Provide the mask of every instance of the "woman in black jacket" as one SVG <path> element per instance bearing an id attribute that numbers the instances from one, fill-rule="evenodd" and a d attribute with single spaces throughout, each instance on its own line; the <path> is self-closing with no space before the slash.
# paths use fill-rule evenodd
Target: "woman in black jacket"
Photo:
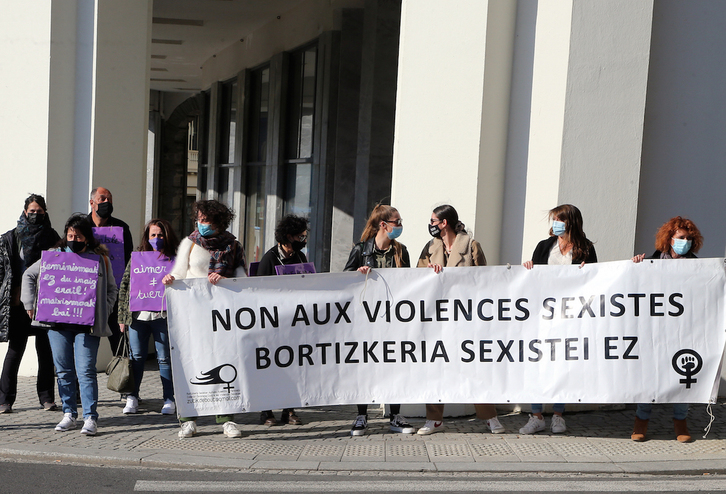
<path id="1" fill-rule="evenodd" d="M 695 253 L 699 251 L 703 243 L 703 238 L 699 230 L 691 220 L 677 216 L 662 225 L 656 234 L 656 250 L 648 259 L 673 259 L 696 258 Z M 686 403 L 674 403 L 673 408 L 673 420 L 677 442 L 690 442 L 692 438 L 687 427 L 687 415 L 690 406 Z M 653 404 L 647 403 L 637 405 L 635 422 L 631 436 L 632 441 L 644 442 Z M 632 261 L 639 264 L 647 256 L 643 253 L 633 257 Z"/>
<path id="2" fill-rule="evenodd" d="M 552 222 L 548 238 L 538 243 L 530 261 L 526 261 L 523 266 L 529 269 L 538 264 L 559 265 L 580 264 L 581 268 L 584 264 L 597 262 L 597 257 L 593 243 L 586 236 L 583 230 L 583 220 L 580 210 L 573 205 L 565 204 L 556 207 L 549 211 L 549 217 Z M 520 434 L 532 434 L 545 430 L 546 426 L 542 413 L 543 409 L 543 404 L 532 404 L 532 413 L 527 424 L 519 430 Z M 562 415 L 566 405 L 558 403 L 553 405 L 554 412 L 551 424 L 551 433 L 565 433 L 566 425 Z"/>
<path id="3" fill-rule="evenodd" d="M 38 359 L 37 392 L 41 406 L 46 410 L 56 410 L 57 406 L 54 402 L 54 393 L 55 381 L 51 349 L 46 328 L 31 327 L 31 322 L 20 300 L 22 275 L 28 267 L 40 259 L 42 251 L 52 248 L 60 239 L 56 231 L 52 228 L 43 196 L 32 194 L 25 201 L 24 209 L 18 220 L 16 228 L 7 232 L 0 237 L 0 341 L 9 343 L 0 379 L 0 413 L 10 413 L 17 395 L 17 378 L 19 369 L 26 347 L 29 335 L 35 335 L 35 343 Z"/>
<path id="4" fill-rule="evenodd" d="M 357 271 L 364 274 L 368 274 L 372 268 L 391 268 L 410 267 L 410 259 L 406 247 L 395 240 L 403 231 L 402 220 L 398 211 L 391 206 L 379 204 L 374 209 L 369 218 L 359 243 L 354 246 L 344 270 L 349 271 Z M 390 431 L 408 434 L 414 433 L 415 430 L 400 413 L 400 404 L 390 404 Z M 367 404 L 359 404 L 358 409 L 358 414 L 350 432 L 352 436 L 364 435 L 367 428 Z"/>
<path id="5" fill-rule="evenodd" d="M 306 247 L 309 223 L 306 218 L 294 215 L 286 215 L 278 224 L 275 230 L 275 239 L 277 244 L 266 252 L 260 261 L 257 270 L 256 276 L 263 276 L 276 275 L 276 266 L 282 265 L 306 263 L 307 259 L 302 250 Z M 302 421 L 295 413 L 294 409 L 289 408 L 282 410 L 280 422 L 283 424 L 302 425 Z M 260 412 L 260 424 L 271 426 L 278 424 L 271 409 Z"/>

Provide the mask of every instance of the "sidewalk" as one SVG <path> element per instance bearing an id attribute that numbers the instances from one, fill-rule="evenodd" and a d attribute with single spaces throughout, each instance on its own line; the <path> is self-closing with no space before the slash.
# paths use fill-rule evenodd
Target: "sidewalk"
<path id="1" fill-rule="evenodd" d="M 517 430 L 527 422 L 526 413 L 499 416 L 508 433 L 497 435 L 489 433 L 484 424 L 472 417 L 445 420 L 446 432 L 428 436 L 392 434 L 380 411 L 371 411 L 367 436 L 351 437 L 349 431 L 356 413 L 354 406 L 337 406 L 302 409 L 297 412 L 305 425 L 266 427 L 258 424 L 258 413 L 239 414 L 235 419 L 244 433 L 242 439 L 230 439 L 223 436 L 213 417 L 199 418 L 199 435 L 183 440 L 177 438 L 178 426 L 175 417 L 161 415 L 161 388 L 157 372 L 149 369 L 142 384 L 140 414 L 123 416 L 119 394 L 106 390 L 106 374 L 99 374 L 99 435 L 85 438 L 78 429 L 64 433 L 55 432 L 54 427 L 63 413 L 40 410 L 35 395 L 35 378 L 20 378 L 18 396 L 13 413 L 0 415 L 0 457 L 44 461 L 61 461 L 126 466 L 233 469 L 264 471 L 311 471 L 490 472 L 669 473 L 707 473 L 726 472 L 726 405 L 713 405 L 715 420 L 707 439 L 702 439 L 703 429 L 708 423 L 705 405 L 691 406 L 689 426 L 695 442 L 680 445 L 674 438 L 670 406 L 655 406 L 649 429 L 649 441 L 637 444 L 629 439 L 635 410 L 565 413 L 568 429 L 565 435 L 540 434 L 522 437 Z M 413 426 L 420 427 L 424 419 L 410 419 Z"/>

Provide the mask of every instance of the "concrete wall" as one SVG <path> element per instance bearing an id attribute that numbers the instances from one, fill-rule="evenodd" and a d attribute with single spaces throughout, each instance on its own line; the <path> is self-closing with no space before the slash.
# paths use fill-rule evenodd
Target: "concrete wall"
<path id="1" fill-rule="evenodd" d="M 726 17 L 726 4 L 721 2 L 701 1 L 680 2 L 668 0 L 658 0 L 654 9 L 652 55 L 650 65 L 646 110 L 635 252 L 653 253 L 654 236 L 658 228 L 671 217 L 678 215 L 690 218 L 697 224 L 704 237 L 704 246 L 698 254 L 702 257 L 722 257 L 726 246 L 726 229 L 721 212 L 726 210 L 726 195 L 723 188 L 726 183 L 726 105 L 723 94 L 726 83 L 726 69 L 722 47 L 726 45 L 726 32 L 723 28 L 723 21 Z"/>

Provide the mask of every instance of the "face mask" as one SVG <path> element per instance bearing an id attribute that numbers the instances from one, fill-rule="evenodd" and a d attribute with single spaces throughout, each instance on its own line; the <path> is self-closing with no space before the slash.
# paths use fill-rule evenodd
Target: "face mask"
<path id="1" fill-rule="evenodd" d="M 44 222 L 45 214 L 43 213 L 26 213 L 28 223 L 32 225 L 42 224 Z"/>
<path id="2" fill-rule="evenodd" d="M 98 204 L 97 213 L 98 216 L 104 219 L 106 219 L 110 217 L 113 211 L 113 207 L 112 203 L 107 201 L 102 203 Z"/>
<path id="3" fill-rule="evenodd" d="M 215 231 L 211 224 L 206 224 L 197 222 L 197 228 L 201 236 L 206 237 L 211 236 L 214 232 Z"/>
<path id="4" fill-rule="evenodd" d="M 557 220 L 553 220 L 552 227 L 553 234 L 556 236 L 560 236 L 564 234 L 566 231 L 566 227 L 565 223 Z"/>
<path id="5" fill-rule="evenodd" d="M 295 251 L 299 251 L 303 249 L 306 245 L 308 243 L 296 240 L 291 242 L 291 246 L 294 252 Z"/>
<path id="6" fill-rule="evenodd" d="M 67 241 L 67 246 L 65 249 L 66 253 L 67 252 L 77 253 L 75 254 L 81 253 L 86 246 L 86 242 L 77 241 L 73 240 L 75 241 Z"/>
<path id="7" fill-rule="evenodd" d="M 682 239 L 674 239 L 673 238 L 674 242 L 672 246 L 674 252 L 680 256 L 684 255 L 690 251 L 692 244 L 692 240 Z"/>
<path id="8" fill-rule="evenodd" d="M 387 235 L 389 239 L 395 239 L 399 237 L 402 233 L 403 229 L 403 226 L 396 226 L 398 227 L 393 227 L 391 232 L 387 232 Z"/>
<path id="9" fill-rule="evenodd" d="M 164 238 L 156 237 L 154 238 L 149 239 L 149 244 L 152 246 L 153 250 L 158 251 L 163 248 L 164 244 Z"/>
<path id="10" fill-rule="evenodd" d="M 440 237 L 441 232 L 437 225 L 433 225 L 429 224 L 428 226 L 428 230 L 431 236 L 435 238 L 436 238 Z"/>

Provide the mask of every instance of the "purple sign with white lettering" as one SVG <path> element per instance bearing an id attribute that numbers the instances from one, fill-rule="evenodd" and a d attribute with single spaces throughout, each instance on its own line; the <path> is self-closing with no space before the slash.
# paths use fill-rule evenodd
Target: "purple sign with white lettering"
<path id="1" fill-rule="evenodd" d="M 99 242 L 107 247 L 110 253 L 109 257 L 117 287 L 119 287 L 125 270 L 125 260 L 123 227 L 93 227 L 94 236 Z"/>
<path id="2" fill-rule="evenodd" d="M 43 251 L 41 257 L 41 264 L 38 282 L 38 298 L 36 312 L 36 320 L 43 322 L 68 323 L 93 326 L 95 317 L 96 291 L 99 275 L 99 257 L 94 255 L 87 255 L 81 256 L 76 254 L 57 251 Z"/>
<path id="3" fill-rule="evenodd" d="M 311 261 L 306 263 L 299 263 L 283 265 L 279 265 L 275 266 L 276 274 L 278 275 L 301 274 L 315 274 L 316 272 L 314 265 Z"/>
<path id="4" fill-rule="evenodd" d="M 164 297 L 164 286 L 161 281 L 165 275 L 171 272 L 173 265 L 173 261 L 155 251 L 148 251 L 144 252 L 133 252 L 131 257 L 130 276 L 130 307 L 131 312 L 141 311 L 159 312 L 167 309 Z"/>

